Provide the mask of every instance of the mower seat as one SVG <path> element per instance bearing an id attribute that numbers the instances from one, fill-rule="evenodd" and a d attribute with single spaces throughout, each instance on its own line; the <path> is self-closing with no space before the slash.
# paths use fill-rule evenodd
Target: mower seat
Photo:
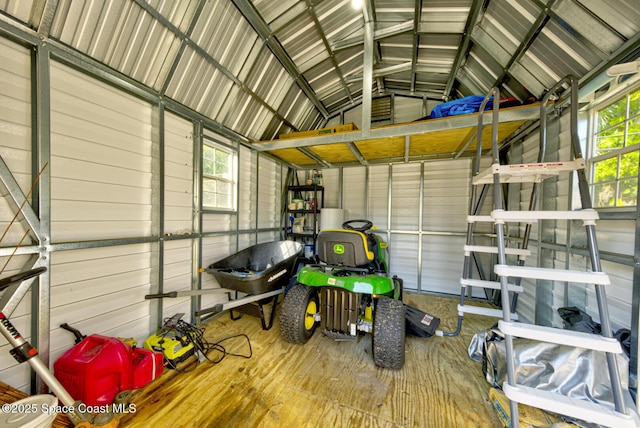
<path id="1" fill-rule="evenodd" d="M 317 238 L 317 253 L 320 260 L 330 265 L 349 267 L 365 267 L 374 261 L 375 254 L 369 248 L 367 237 L 365 233 L 359 231 L 346 229 L 331 229 L 321 231 Z"/>

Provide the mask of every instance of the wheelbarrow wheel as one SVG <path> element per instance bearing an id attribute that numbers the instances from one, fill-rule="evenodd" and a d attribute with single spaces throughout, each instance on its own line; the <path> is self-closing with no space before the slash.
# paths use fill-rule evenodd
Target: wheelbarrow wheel
<path id="1" fill-rule="evenodd" d="M 405 307 L 401 301 L 390 298 L 382 298 L 377 301 L 375 309 L 373 331 L 373 355 L 375 364 L 381 367 L 398 370 L 403 367 L 405 358 Z"/>
<path id="2" fill-rule="evenodd" d="M 315 315 L 319 309 L 319 301 L 318 294 L 315 288 L 306 286 L 297 282 L 288 292 L 283 302 L 280 315 L 280 326 L 281 336 L 286 340 L 292 343 L 302 344 L 306 343 L 315 331 L 316 325 Z"/>

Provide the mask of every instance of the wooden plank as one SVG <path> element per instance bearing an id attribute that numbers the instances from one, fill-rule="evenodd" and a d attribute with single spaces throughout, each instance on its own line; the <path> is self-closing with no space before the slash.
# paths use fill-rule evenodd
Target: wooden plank
<path id="1" fill-rule="evenodd" d="M 331 145 L 310 146 L 309 149 L 331 164 L 349 162 L 357 162 L 358 160 L 356 157 L 346 144 L 329 144 Z"/>
<path id="2" fill-rule="evenodd" d="M 223 426 L 228 427 L 260 426 L 265 427 L 296 426 L 300 427 L 335 426 L 426 427 L 449 426 L 464 427 L 501 426 L 488 398 L 489 385 L 484 378 L 480 364 L 468 358 L 467 348 L 472 336 L 480 330 L 490 327 L 494 320 L 472 315 L 465 316 L 462 334 L 455 337 L 407 338 L 405 367 L 397 371 L 381 369 L 374 365 L 371 353 L 371 335 L 366 335 L 355 341 L 336 342 L 318 332 L 304 345 L 289 344 L 280 337 L 278 321 L 270 331 L 263 331 L 258 319 L 246 316 L 234 323 L 224 314 L 206 324 L 206 337 L 212 342 L 241 333 L 250 337 L 253 354 L 251 359 L 228 356 L 218 364 L 204 363 L 188 373 L 165 372 L 159 379 L 134 392 L 132 400 L 138 411 L 122 418 L 121 427 Z M 405 302 L 441 318 L 441 325 L 452 330 L 457 320 L 456 306 L 458 299 L 405 293 Z M 246 353 L 246 339 L 236 338 L 222 343 L 229 353 Z M 221 356 L 212 351 L 210 358 Z"/>
<path id="3" fill-rule="evenodd" d="M 404 158 L 405 148 L 405 136 L 400 136 L 398 137 L 394 137 L 378 139 L 359 141 L 355 143 L 361 153 L 366 160 L 400 158 Z"/>
<path id="4" fill-rule="evenodd" d="M 282 149 L 269 151 L 274 155 L 285 161 L 298 165 L 303 166 L 317 166 L 319 165 L 315 160 L 303 153 L 297 149 L 293 148 L 289 148 L 287 149 Z"/>

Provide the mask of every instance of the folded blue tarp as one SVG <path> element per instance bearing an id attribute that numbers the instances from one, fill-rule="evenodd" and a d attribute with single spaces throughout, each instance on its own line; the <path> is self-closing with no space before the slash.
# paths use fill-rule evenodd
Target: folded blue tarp
<path id="1" fill-rule="evenodd" d="M 433 118 L 439 118 L 443 117 L 467 114 L 477 112 L 485 96 L 474 95 L 469 96 L 436 105 L 431 112 L 430 117 Z M 486 110 L 492 110 L 492 98 L 490 98 L 486 106 Z"/>

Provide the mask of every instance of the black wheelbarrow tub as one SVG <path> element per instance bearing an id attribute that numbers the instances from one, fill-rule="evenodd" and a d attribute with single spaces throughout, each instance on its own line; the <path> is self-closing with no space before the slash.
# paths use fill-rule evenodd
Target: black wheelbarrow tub
<path id="1" fill-rule="evenodd" d="M 303 251 L 302 243 L 291 241 L 275 241 L 254 245 L 214 263 L 207 267 L 205 271 L 214 276 L 222 288 L 233 290 L 248 294 L 262 294 L 287 285 L 289 280 L 295 273 L 294 271 L 297 259 Z"/>

